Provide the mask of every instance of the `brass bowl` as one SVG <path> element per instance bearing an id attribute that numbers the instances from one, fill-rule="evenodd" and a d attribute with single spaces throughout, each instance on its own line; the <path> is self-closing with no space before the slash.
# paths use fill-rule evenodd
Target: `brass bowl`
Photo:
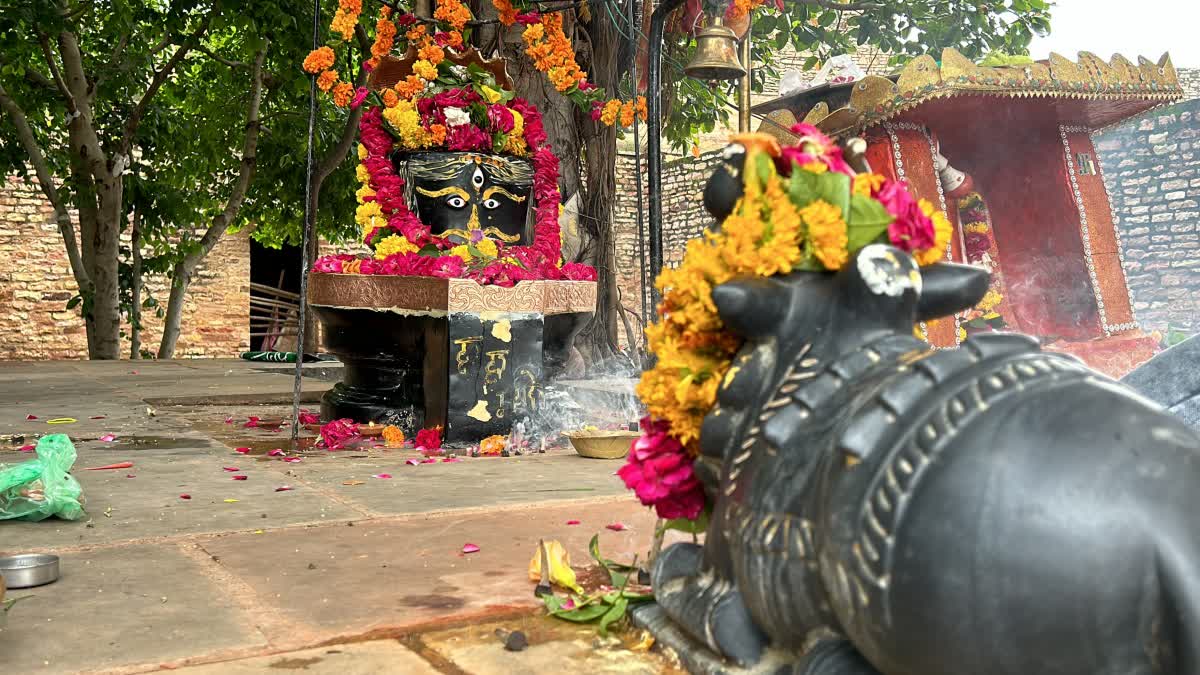
<path id="1" fill-rule="evenodd" d="M 623 430 L 602 430 L 598 431 L 578 431 L 565 434 L 578 454 L 584 457 L 602 459 L 621 459 L 627 456 L 634 440 L 640 436 L 640 432 Z"/>

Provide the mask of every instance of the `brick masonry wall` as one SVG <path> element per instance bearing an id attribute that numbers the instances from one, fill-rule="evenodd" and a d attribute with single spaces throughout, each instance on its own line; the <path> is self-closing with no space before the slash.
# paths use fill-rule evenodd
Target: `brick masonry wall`
<path id="1" fill-rule="evenodd" d="M 64 306 L 77 290 L 51 208 L 37 188 L 9 178 L 0 188 L 0 323 L 9 329 L 0 333 L 0 360 L 82 359 L 87 357 L 85 327 L 77 309 L 67 310 Z M 199 270 L 185 303 L 181 332 L 176 351 L 177 358 L 204 357 L 232 357 L 249 347 L 249 237 L 244 233 L 224 237 Z M 156 352 L 161 335 L 161 323 L 152 310 L 143 310 L 142 349 Z M 166 308 L 169 280 L 162 276 L 148 276 L 142 295 L 154 297 Z M 122 355 L 129 356 L 128 336 L 123 341 Z"/>
<path id="2" fill-rule="evenodd" d="M 1191 333 L 1200 332 L 1200 97 L 1152 111 L 1096 135 L 1096 145 L 1125 253 L 1124 267 L 1134 301 L 1135 316 L 1145 330 L 1164 331 L 1168 326 Z M 1200 77 L 1192 81 L 1200 85 Z"/>
<path id="3" fill-rule="evenodd" d="M 1180 68 L 1176 70 L 1178 78 L 1185 92 L 1186 97 L 1190 100 L 1200 98 L 1200 68 Z"/>

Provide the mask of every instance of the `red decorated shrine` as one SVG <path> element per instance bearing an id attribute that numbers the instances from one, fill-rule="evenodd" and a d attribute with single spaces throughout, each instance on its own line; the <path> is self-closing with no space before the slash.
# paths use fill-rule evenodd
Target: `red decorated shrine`
<path id="1" fill-rule="evenodd" d="M 933 345 L 952 348 L 973 331 L 1010 330 L 1040 336 L 1049 349 L 1070 352 L 1109 376 L 1120 377 L 1155 354 L 1158 343 L 1138 328 L 1122 264 L 1123 253 L 1092 137 L 1096 131 L 1183 96 L 1170 57 L 1134 64 L 1117 55 L 1110 63 L 1084 52 L 1076 63 L 1054 54 L 1047 60 L 1018 66 L 980 67 L 954 50 L 945 50 L 939 63 L 928 55 L 913 60 L 895 77 L 870 76 L 849 84 L 821 86 L 762 104 L 754 112 L 769 113 L 760 130 L 794 143 L 785 130 L 798 120 L 814 124 L 830 135 L 858 135 L 868 142 L 867 158 L 873 170 L 907 182 L 912 193 L 941 207 L 956 229 L 945 256 L 950 260 L 985 266 L 993 272 L 992 292 L 977 307 L 954 318 L 919 327 Z"/>

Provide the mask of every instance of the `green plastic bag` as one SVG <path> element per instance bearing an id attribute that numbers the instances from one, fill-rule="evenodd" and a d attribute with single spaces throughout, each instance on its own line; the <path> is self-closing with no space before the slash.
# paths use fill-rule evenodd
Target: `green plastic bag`
<path id="1" fill-rule="evenodd" d="M 82 504 L 82 491 L 78 482 L 69 473 L 77 457 L 75 449 L 68 436 L 61 434 L 52 434 L 39 439 L 36 449 L 36 459 L 10 466 L 0 465 L 0 520 L 11 519 L 31 521 L 40 521 L 53 516 L 66 520 L 77 520 L 85 516 Z"/>

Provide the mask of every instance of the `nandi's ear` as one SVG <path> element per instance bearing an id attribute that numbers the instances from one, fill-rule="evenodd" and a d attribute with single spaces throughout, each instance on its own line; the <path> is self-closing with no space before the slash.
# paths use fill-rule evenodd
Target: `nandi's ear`
<path id="1" fill-rule="evenodd" d="M 742 280 L 732 281 L 719 285 L 712 290 L 712 297 L 721 319 L 727 327 L 743 337 L 758 337 L 768 335 L 779 324 L 788 308 L 789 304 L 786 297 L 787 290 L 775 281 L 763 278 L 750 278 Z"/>
<path id="2" fill-rule="evenodd" d="M 742 175 L 746 157 L 745 153 L 740 146 L 730 146 L 727 150 L 706 184 L 703 193 L 703 205 L 717 223 L 722 223 L 734 209 L 744 190 Z"/>
<path id="3" fill-rule="evenodd" d="M 921 272 L 923 287 L 917 306 L 917 321 L 926 321 L 951 315 L 974 306 L 982 299 L 989 289 L 990 274 L 986 270 L 973 266 L 950 263 L 936 263 L 923 268 Z"/>

